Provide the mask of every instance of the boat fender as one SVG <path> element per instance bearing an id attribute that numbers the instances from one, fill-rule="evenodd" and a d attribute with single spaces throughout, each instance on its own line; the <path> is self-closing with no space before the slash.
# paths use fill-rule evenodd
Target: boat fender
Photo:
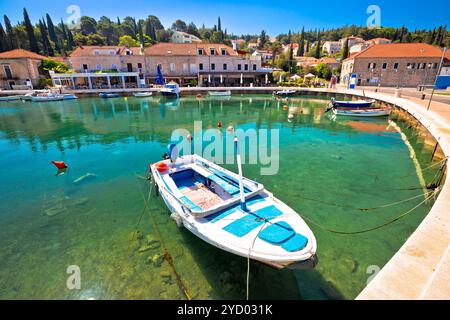
<path id="1" fill-rule="evenodd" d="M 52 164 L 59 169 L 64 169 L 68 167 L 65 163 L 64 161 L 51 161 Z"/>
<path id="2" fill-rule="evenodd" d="M 220 120 L 217 125 L 218 128 L 222 128 L 222 124 Z"/>
<path id="3" fill-rule="evenodd" d="M 166 163 L 162 162 L 158 163 L 156 166 L 158 171 L 160 172 L 164 172 L 168 170 L 168 165 Z"/>
<path id="4" fill-rule="evenodd" d="M 178 213 L 174 212 L 172 214 L 171 212 L 170 218 L 175 221 L 175 224 L 176 222 L 178 228 L 181 228 L 183 225 L 182 219 L 180 215 Z"/>

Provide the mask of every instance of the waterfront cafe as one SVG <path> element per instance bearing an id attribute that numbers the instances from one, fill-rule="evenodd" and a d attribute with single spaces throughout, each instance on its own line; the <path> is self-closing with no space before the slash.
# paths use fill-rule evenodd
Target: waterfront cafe
<path id="1" fill-rule="evenodd" d="M 91 89 L 118 89 L 137 88 L 145 86 L 145 81 L 143 75 L 136 72 L 118 72 L 110 73 L 102 72 L 88 73 L 90 72 L 82 73 L 65 73 L 65 74 L 50 72 L 50 75 L 52 79 L 53 85 L 58 87 L 61 86 L 76 90 Z"/>

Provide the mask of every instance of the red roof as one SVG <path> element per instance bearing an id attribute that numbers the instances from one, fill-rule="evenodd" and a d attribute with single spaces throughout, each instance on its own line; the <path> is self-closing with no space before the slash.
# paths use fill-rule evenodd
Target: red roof
<path id="1" fill-rule="evenodd" d="M 422 57 L 429 58 L 437 58 L 442 56 L 442 48 L 423 43 L 395 43 L 393 44 L 377 44 L 370 47 L 346 59 L 346 60 L 356 58 L 418 58 Z"/>
<path id="2" fill-rule="evenodd" d="M 16 59 L 23 58 L 34 59 L 38 60 L 47 59 L 47 57 L 27 50 L 21 49 L 16 49 L 12 50 L 0 53 L 0 59 Z"/>

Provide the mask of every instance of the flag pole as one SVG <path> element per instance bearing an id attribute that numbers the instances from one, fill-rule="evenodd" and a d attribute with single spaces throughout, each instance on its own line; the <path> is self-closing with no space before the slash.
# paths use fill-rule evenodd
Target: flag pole
<path id="1" fill-rule="evenodd" d="M 441 71 L 442 67 L 446 52 L 447 48 L 445 47 L 443 51 L 443 52 L 440 63 L 435 80 L 432 91 L 430 97 L 429 102 L 428 100 L 427 112 L 430 108 L 431 104 L 435 90 L 436 86 L 436 83 Z"/>

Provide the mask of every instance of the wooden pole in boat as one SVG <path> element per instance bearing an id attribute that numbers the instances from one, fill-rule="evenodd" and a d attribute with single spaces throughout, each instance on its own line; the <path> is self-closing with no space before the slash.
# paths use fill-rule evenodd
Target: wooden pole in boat
<path id="1" fill-rule="evenodd" d="M 239 149 L 237 136 L 234 140 L 237 160 L 238 169 L 239 177 L 240 198 L 241 205 L 241 209 L 245 211 L 247 209 L 246 206 L 244 193 L 243 184 L 243 180 L 242 167 L 240 154 Z"/>

